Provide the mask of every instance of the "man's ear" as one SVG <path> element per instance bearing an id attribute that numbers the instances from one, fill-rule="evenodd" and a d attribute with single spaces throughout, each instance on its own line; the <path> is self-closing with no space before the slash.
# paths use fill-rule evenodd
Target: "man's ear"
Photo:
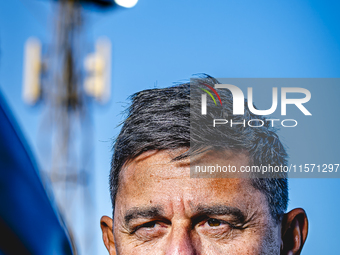
<path id="1" fill-rule="evenodd" d="M 101 224 L 102 236 L 104 243 L 110 255 L 116 255 L 116 251 L 114 239 L 113 234 L 113 221 L 110 217 L 106 216 L 103 216 L 100 221 Z"/>
<path id="2" fill-rule="evenodd" d="M 297 208 L 285 214 L 283 218 L 282 225 L 282 236 L 281 251 L 281 255 L 296 255 L 300 254 L 308 233 L 308 221 L 307 216 L 304 210 L 300 208 Z"/>

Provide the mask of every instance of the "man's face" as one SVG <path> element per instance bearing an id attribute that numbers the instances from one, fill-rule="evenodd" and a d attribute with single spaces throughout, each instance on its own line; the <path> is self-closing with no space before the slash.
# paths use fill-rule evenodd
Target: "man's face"
<path id="1" fill-rule="evenodd" d="M 280 254 L 280 226 L 275 224 L 270 214 L 265 195 L 251 185 L 249 178 L 220 178 L 216 179 L 204 178 L 190 178 L 190 172 L 189 161 L 171 161 L 175 155 L 169 151 L 148 152 L 127 163 L 123 168 L 120 177 L 120 184 L 116 199 L 113 229 L 115 248 L 118 254 L 236 254 Z M 200 157 L 200 163 L 239 166 L 248 164 L 247 155 L 227 153 L 220 154 L 209 152 Z M 115 253 L 114 249 L 110 249 L 110 253 Z"/>

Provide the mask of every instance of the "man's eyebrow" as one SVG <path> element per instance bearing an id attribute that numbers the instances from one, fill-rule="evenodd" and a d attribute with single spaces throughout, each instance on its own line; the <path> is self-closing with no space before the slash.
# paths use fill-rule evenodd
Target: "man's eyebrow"
<path id="1" fill-rule="evenodd" d="M 245 216 L 243 212 L 238 208 L 224 205 L 203 205 L 201 204 L 194 208 L 194 210 L 195 214 L 200 215 L 231 215 L 235 217 L 238 221 L 242 222 L 245 220 Z"/>
<path id="2" fill-rule="evenodd" d="M 134 207 L 128 210 L 125 215 L 124 218 L 125 224 L 128 225 L 131 220 L 141 218 L 154 218 L 162 216 L 163 210 L 160 206 L 153 206 L 151 207 Z"/>

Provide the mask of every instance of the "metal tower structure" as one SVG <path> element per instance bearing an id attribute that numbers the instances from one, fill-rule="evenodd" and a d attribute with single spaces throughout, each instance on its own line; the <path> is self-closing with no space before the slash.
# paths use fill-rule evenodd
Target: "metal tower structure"
<path id="1" fill-rule="evenodd" d="M 44 54 L 40 42 L 36 39 L 29 39 L 26 44 L 25 50 L 23 98 L 28 104 L 34 104 L 41 101 L 47 106 L 43 123 L 47 130 L 48 137 L 43 136 L 44 142 L 51 146 L 44 146 L 50 153 L 43 152 L 49 163 L 49 169 L 44 169 L 44 174 L 48 176 L 47 181 L 52 184 L 55 199 L 63 215 L 64 219 L 71 230 L 71 235 L 78 247 L 78 252 L 83 255 L 95 254 L 93 228 L 98 225 L 94 218 L 94 198 L 92 157 L 93 153 L 90 108 L 91 97 L 104 103 L 110 96 L 111 47 L 109 41 L 104 39 L 97 41 L 94 53 L 86 55 L 84 47 L 84 20 L 82 14 L 82 5 L 87 4 L 93 4 L 103 8 L 111 8 L 118 4 L 127 7 L 133 7 L 139 0 L 116 0 L 117 4 L 112 0 L 57 0 L 58 8 L 55 18 L 52 43 L 47 47 L 48 51 Z"/>
<path id="2" fill-rule="evenodd" d="M 52 123 L 51 137 L 52 141 L 51 168 L 48 174 L 60 208 L 65 218 L 66 222 L 71 228 L 75 240 L 79 248 L 80 254 L 91 254 L 95 253 L 91 226 L 94 204 L 92 191 L 91 156 L 87 158 L 87 163 L 84 155 L 87 141 L 82 136 L 82 128 L 91 123 L 85 123 L 89 113 L 86 102 L 86 97 L 83 92 L 82 83 L 81 61 L 83 52 L 81 40 L 82 28 L 83 22 L 80 2 L 76 1 L 68 1 L 59 1 L 59 8 L 55 23 L 54 36 L 48 61 L 48 75 L 46 75 L 46 87 L 49 87 L 42 96 L 47 99 L 48 107 L 48 117 Z M 85 135 L 91 140 L 90 128 Z M 83 221 L 83 227 L 80 226 Z"/>

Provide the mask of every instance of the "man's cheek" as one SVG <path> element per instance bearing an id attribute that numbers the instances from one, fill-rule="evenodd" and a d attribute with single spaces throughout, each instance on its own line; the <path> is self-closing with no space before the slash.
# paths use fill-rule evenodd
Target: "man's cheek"
<path id="1" fill-rule="evenodd" d="M 262 254 L 261 249 L 262 251 L 262 242 L 265 240 L 259 234 L 261 233 L 257 232 L 252 235 L 249 234 L 249 231 L 244 231 L 238 230 L 230 233 L 229 235 L 222 238 L 218 238 L 204 237 L 201 238 L 201 254 L 222 254 L 239 255 L 243 255 L 247 254 L 252 255 L 257 255 Z"/>
<path id="2" fill-rule="evenodd" d="M 145 241 L 139 240 L 135 238 L 130 238 L 124 237 L 122 238 L 117 238 L 117 243 L 119 243 L 120 244 L 116 247 L 119 255 L 138 255 L 163 254 L 166 250 L 166 244 L 165 240 L 157 239 L 159 240 L 153 240 Z"/>

